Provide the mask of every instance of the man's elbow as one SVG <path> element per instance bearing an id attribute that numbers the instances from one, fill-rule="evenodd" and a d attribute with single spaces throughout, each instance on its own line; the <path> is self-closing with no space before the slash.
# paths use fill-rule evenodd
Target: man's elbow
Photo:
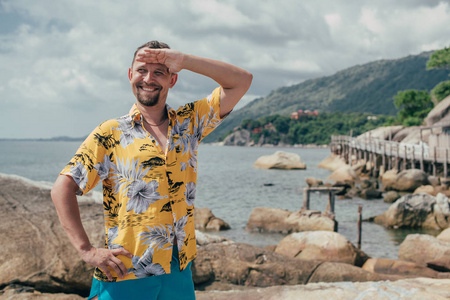
<path id="1" fill-rule="evenodd" d="M 52 187 L 50 195 L 53 202 L 56 203 L 62 194 L 71 193 L 76 194 L 78 187 L 74 180 L 70 176 L 64 175 L 59 175 L 56 180 Z"/>
<path id="2" fill-rule="evenodd" d="M 253 74 L 247 71 L 245 71 L 243 83 L 245 86 L 247 91 L 250 87 L 253 79 Z"/>

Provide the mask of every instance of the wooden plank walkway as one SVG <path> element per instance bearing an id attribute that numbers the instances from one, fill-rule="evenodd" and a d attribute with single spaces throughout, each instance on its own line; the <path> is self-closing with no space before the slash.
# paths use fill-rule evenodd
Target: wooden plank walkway
<path id="1" fill-rule="evenodd" d="M 330 149 L 332 153 L 339 155 L 345 159 L 346 163 L 352 165 L 354 159 L 369 162 L 372 167 L 372 172 L 376 175 L 381 169 L 385 171 L 393 169 L 402 170 L 407 169 L 416 168 L 435 176 L 448 177 L 449 152 L 449 148 L 445 147 L 429 147 L 426 143 L 416 144 L 410 144 L 363 137 L 355 137 L 339 135 L 331 137 Z"/>

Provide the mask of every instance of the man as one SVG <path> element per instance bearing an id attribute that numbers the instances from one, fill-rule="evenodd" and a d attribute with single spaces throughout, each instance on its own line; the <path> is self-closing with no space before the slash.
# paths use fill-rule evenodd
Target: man
<path id="1" fill-rule="evenodd" d="M 132 90 L 137 100 L 128 115 L 102 123 L 89 136 L 57 179 L 52 190 L 52 196 L 60 221 L 73 245 L 84 261 L 96 267 L 89 299 L 170 299 L 195 299 L 190 265 L 196 255 L 195 228 L 193 218 L 197 171 L 197 151 L 199 142 L 221 123 L 249 88 L 253 76 L 243 69 L 223 62 L 182 53 L 171 49 L 167 44 L 153 41 L 137 48 L 128 75 Z M 84 194 L 93 188 L 101 180 L 103 184 L 103 201 L 106 239 L 104 248 L 96 248 L 92 246 L 81 223 L 76 196 Z M 186 105 L 175 110 L 166 104 L 168 92 L 177 82 L 177 74 L 182 68 L 211 78 L 221 85 L 206 98 Z"/>

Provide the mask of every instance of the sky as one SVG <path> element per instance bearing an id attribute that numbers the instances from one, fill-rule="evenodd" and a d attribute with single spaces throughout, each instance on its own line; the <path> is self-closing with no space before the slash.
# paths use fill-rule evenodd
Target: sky
<path id="1" fill-rule="evenodd" d="M 128 71 L 135 49 L 149 40 L 158 40 L 168 43 L 172 48 L 183 52 L 220 60 L 242 67 L 253 73 L 254 79 L 251 87 L 236 109 L 257 98 L 267 96 L 273 89 L 300 83 L 308 79 L 331 75 L 346 68 L 382 59 L 395 59 L 450 46 L 450 0 L 210 0 L 166 0 L 162 1 L 126 0 L 0 0 L 0 138 L 48 138 L 60 136 L 81 137 L 88 135 L 97 125 L 106 120 L 124 115 L 135 101 L 128 79 Z M 217 85 L 213 80 L 182 69 L 177 84 L 169 93 L 168 104 L 174 108 L 207 96 Z"/>

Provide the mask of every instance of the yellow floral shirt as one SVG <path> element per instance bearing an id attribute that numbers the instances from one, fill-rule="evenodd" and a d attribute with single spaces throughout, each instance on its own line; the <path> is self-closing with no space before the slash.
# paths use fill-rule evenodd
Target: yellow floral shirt
<path id="1" fill-rule="evenodd" d="M 113 270 L 114 281 L 141 278 L 169 273 L 173 243 L 176 238 L 179 253 L 180 269 L 184 270 L 190 261 L 196 257 L 195 227 L 193 217 L 197 175 L 197 153 L 199 142 L 222 122 L 219 115 L 220 88 L 216 88 L 208 97 L 181 107 L 176 111 L 166 105 L 169 117 L 169 124 L 167 148 L 163 151 L 155 138 L 143 128 L 141 115 L 135 105 L 128 115 L 101 123 L 88 137 L 80 147 L 75 155 L 61 173 L 72 177 L 79 187 L 78 195 L 86 194 L 101 180 L 103 184 L 103 202 L 106 240 L 104 246 L 110 249 L 124 248 L 133 254 L 133 258 L 119 256 L 130 273 L 121 280 Z M 96 269 L 94 275 L 98 280 L 109 281 L 101 269 Z"/>

